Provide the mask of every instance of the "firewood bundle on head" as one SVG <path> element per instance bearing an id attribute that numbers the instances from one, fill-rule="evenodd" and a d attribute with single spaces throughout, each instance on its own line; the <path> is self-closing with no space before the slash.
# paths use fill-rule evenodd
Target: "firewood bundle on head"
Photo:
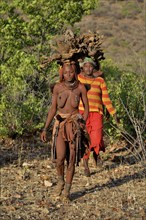
<path id="1" fill-rule="evenodd" d="M 51 52 L 50 57 L 49 57 L 43 61 L 41 67 L 45 67 L 50 63 L 54 61 L 58 61 L 56 62 L 61 65 L 65 62 L 73 61 L 78 62 L 78 63 L 83 61 L 85 57 L 90 57 L 96 63 L 101 60 L 104 59 L 104 54 L 101 48 L 102 41 L 102 36 L 100 36 L 98 32 L 94 33 L 90 32 L 86 34 L 79 35 L 79 36 L 74 34 L 71 30 L 67 30 L 64 35 L 55 36 L 51 41 L 50 44 Z"/>

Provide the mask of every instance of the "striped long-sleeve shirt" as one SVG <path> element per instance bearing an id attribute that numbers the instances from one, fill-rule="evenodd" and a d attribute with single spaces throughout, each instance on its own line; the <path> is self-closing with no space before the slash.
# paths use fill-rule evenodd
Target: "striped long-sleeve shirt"
<path id="1" fill-rule="evenodd" d="M 98 112 L 101 114 L 103 114 L 103 106 L 104 104 L 110 114 L 112 115 L 115 114 L 116 110 L 115 110 L 109 97 L 106 84 L 103 78 L 102 77 L 92 78 L 88 78 L 84 76 L 81 74 L 79 74 L 78 77 L 78 79 L 81 83 L 86 84 L 90 84 L 90 88 L 87 93 L 87 95 L 89 103 L 89 112 Z M 82 101 L 80 101 L 79 110 L 84 110 L 84 109 Z"/>

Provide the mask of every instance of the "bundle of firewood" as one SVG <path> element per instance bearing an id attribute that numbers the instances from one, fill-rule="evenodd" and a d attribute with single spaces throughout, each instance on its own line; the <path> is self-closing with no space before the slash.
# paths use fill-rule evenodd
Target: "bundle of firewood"
<path id="1" fill-rule="evenodd" d="M 100 36 L 98 32 L 94 33 L 90 32 L 86 34 L 79 35 L 79 36 L 74 34 L 71 30 L 67 30 L 64 35 L 55 36 L 51 41 L 50 44 L 51 51 L 50 56 L 45 58 L 42 62 L 42 67 L 46 66 L 53 61 L 57 61 L 60 65 L 61 64 L 69 60 L 74 60 L 72 61 L 78 62 L 82 61 L 86 57 L 90 57 L 96 62 L 100 60 L 104 59 L 104 54 L 101 48 L 102 40 L 102 36 Z"/>

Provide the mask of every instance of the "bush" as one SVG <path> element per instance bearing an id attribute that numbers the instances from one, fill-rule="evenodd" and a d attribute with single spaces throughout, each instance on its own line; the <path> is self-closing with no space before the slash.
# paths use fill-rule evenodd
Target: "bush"
<path id="1" fill-rule="evenodd" d="M 110 123 L 105 123 L 105 132 L 111 137 L 111 141 L 113 141 L 113 137 L 118 138 L 124 137 L 127 141 L 129 143 L 136 149 L 136 145 L 140 147 L 143 153 L 143 157 L 145 157 L 145 145 L 146 131 L 145 133 L 146 125 L 146 86 L 145 88 L 146 76 L 143 74 L 139 74 L 132 72 L 121 71 L 118 67 L 109 60 L 102 62 L 102 68 L 104 72 L 108 88 L 109 93 L 112 101 L 117 111 L 117 113 L 120 118 L 120 126 L 116 126 L 112 118 L 110 119 Z"/>
<path id="2" fill-rule="evenodd" d="M 1 69 L 1 102 L 0 106 L 1 110 L 0 121 L 0 134 L 3 135 L 15 136 L 16 134 L 21 135 L 27 132 L 33 132 L 41 128 L 42 124 L 45 119 L 48 107 L 51 101 L 51 94 L 49 88 L 50 82 L 56 80 L 56 65 L 50 66 L 47 70 L 43 71 L 38 67 L 42 56 L 50 56 L 50 51 L 49 40 L 55 35 L 62 32 L 69 25 L 73 25 L 75 22 L 80 21 L 83 15 L 90 13 L 91 9 L 94 9 L 99 0 L 88 0 L 78 1 L 74 0 L 68 1 L 61 0 L 61 2 L 56 0 L 52 1 L 45 0 L 35 1 L 37 0 L 27 1 L 21 1 L 16 0 L 12 1 L 1 1 L 0 5 L 1 11 L 1 21 L 0 19 L 1 29 L 0 41 L 1 47 L 0 57 Z"/>
<path id="3" fill-rule="evenodd" d="M 12 136 L 17 135 L 15 134 L 21 135 L 25 133 L 32 133 L 43 126 L 42 124 L 47 113 L 48 107 L 51 101 L 51 95 L 49 85 L 53 79 L 53 75 L 56 71 L 56 67 L 55 65 L 43 72 L 39 69 L 38 64 L 34 57 L 27 54 L 21 52 L 16 54 L 13 58 L 11 63 L 11 59 L 7 64 L 1 66 L 2 71 L 1 80 L 2 83 L 1 88 L 1 101 L 0 106 L 1 110 L 0 121 L 0 131 L 1 135 L 5 135 Z M 52 69 L 53 74 L 50 75 L 50 68 Z M 13 64 L 17 66 L 17 68 L 13 68 Z M 11 68 L 8 67 L 11 66 Z"/>

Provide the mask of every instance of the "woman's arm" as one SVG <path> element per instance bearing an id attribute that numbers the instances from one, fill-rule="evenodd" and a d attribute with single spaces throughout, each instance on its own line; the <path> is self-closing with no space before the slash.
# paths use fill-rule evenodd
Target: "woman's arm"
<path id="1" fill-rule="evenodd" d="M 81 91 L 81 98 L 83 103 L 84 109 L 83 117 L 86 122 L 89 112 L 89 105 L 87 95 L 87 91 L 84 85 L 82 84 L 80 85 Z"/>
<path id="2" fill-rule="evenodd" d="M 116 123 L 118 124 L 120 123 L 120 119 L 117 117 L 116 110 L 113 106 L 109 96 L 107 87 L 105 82 L 104 79 L 101 85 L 102 93 L 102 99 L 103 103 L 108 111 L 110 115 L 112 115 Z"/>
<path id="3" fill-rule="evenodd" d="M 46 142 L 46 134 L 47 128 L 48 128 L 56 113 L 57 109 L 57 103 L 58 89 L 57 84 L 54 88 L 53 92 L 52 103 L 50 109 L 49 109 L 47 117 L 43 131 L 41 134 L 41 140 L 44 142 Z"/>
<path id="4" fill-rule="evenodd" d="M 102 92 L 102 101 L 104 105 L 107 109 L 110 115 L 114 115 L 116 112 L 115 108 L 113 107 L 112 102 L 109 96 L 107 87 L 105 82 L 103 78 L 102 81 L 100 85 Z"/>

